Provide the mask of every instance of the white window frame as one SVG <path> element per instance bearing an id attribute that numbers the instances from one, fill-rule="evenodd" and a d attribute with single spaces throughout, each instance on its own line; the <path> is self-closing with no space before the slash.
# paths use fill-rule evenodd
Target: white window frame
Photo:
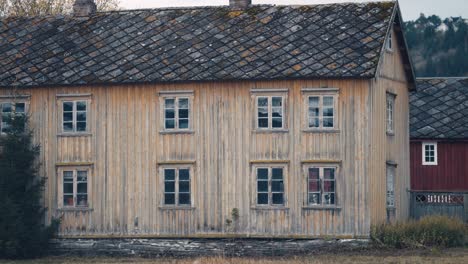
<path id="1" fill-rule="evenodd" d="M 281 95 L 257 95 L 255 98 L 255 126 L 257 130 L 284 130 L 285 128 L 285 96 Z M 260 98 L 266 98 L 267 100 L 267 110 L 268 116 L 267 118 L 268 122 L 268 126 L 266 127 L 259 127 L 259 112 L 258 114 L 259 105 L 258 103 Z M 273 106 L 273 98 L 281 98 L 281 110 L 282 114 L 281 119 L 281 127 L 273 127 L 273 108 L 279 108 L 275 106 Z"/>
<path id="2" fill-rule="evenodd" d="M 387 163 L 386 172 L 386 207 L 389 208 L 395 208 L 396 204 L 395 203 L 395 198 L 396 174 L 396 166 L 394 165 L 388 165 Z"/>
<path id="3" fill-rule="evenodd" d="M 306 96 L 306 129 L 309 130 L 333 130 L 337 129 L 337 105 L 338 95 L 336 94 L 310 94 Z M 325 117 L 324 114 L 324 108 L 325 108 L 323 103 L 325 97 L 331 97 L 333 100 L 333 117 L 331 117 L 333 120 L 333 126 L 331 127 L 325 127 L 323 121 L 326 118 L 331 118 L 329 117 Z M 318 97 L 319 101 L 318 102 L 318 108 L 319 112 L 317 117 L 319 122 L 319 126 L 317 127 L 310 126 L 310 124 L 309 120 L 311 119 L 310 112 L 311 107 L 309 103 L 311 101 L 309 101 L 311 97 Z"/>
<path id="4" fill-rule="evenodd" d="M 66 98 L 68 99 L 63 99 L 59 100 L 60 108 L 61 109 L 60 114 L 60 127 L 59 131 L 63 134 L 85 134 L 90 132 L 90 106 L 91 104 L 89 99 L 83 98 L 76 98 L 70 99 Z M 66 131 L 64 127 L 65 122 L 64 118 L 65 111 L 64 106 L 65 103 L 72 103 L 72 122 L 71 120 L 72 126 L 72 131 Z M 77 121 L 78 112 L 85 112 L 86 114 L 86 129 L 83 131 L 78 131 L 77 126 L 78 122 L 83 122 L 81 121 Z M 84 102 L 86 105 L 86 110 L 84 111 L 80 110 L 80 111 L 77 110 L 77 102 Z M 71 121 L 65 121 L 68 123 Z M 69 112 L 71 111 L 66 111 Z"/>
<path id="5" fill-rule="evenodd" d="M 437 142 L 423 142 L 422 145 L 422 165 L 438 165 L 438 157 Z M 433 149 L 434 155 L 433 154 L 434 161 L 426 161 L 426 146 L 434 146 L 434 151 Z"/>
<path id="6" fill-rule="evenodd" d="M 92 196 L 91 193 L 91 189 L 92 169 L 88 166 L 60 166 L 57 171 L 59 181 L 58 188 L 58 209 L 86 209 L 91 208 L 91 200 Z M 87 205 L 78 205 L 78 182 L 78 172 L 86 171 L 86 175 L 87 179 L 86 183 L 87 185 L 86 195 L 87 199 Z M 65 197 L 64 188 L 65 172 L 72 172 L 73 178 L 72 182 L 73 186 L 73 193 L 71 193 L 73 200 L 73 205 L 66 205 L 64 202 Z"/>
<path id="7" fill-rule="evenodd" d="M 161 197 L 160 208 L 191 208 L 194 204 L 194 180 L 195 178 L 194 173 L 194 169 L 192 164 L 176 164 L 174 165 L 161 165 L 159 169 L 161 186 L 162 186 L 161 193 Z M 180 192 L 179 189 L 180 181 L 181 183 L 179 171 L 183 169 L 189 170 L 189 193 L 190 203 L 184 204 L 180 204 L 179 194 L 184 193 L 188 192 Z M 165 176 L 165 170 L 175 170 L 175 174 L 173 182 L 174 182 L 174 192 L 166 192 L 165 183 L 170 181 L 166 181 Z M 174 193 L 174 203 L 170 204 L 166 204 L 165 195 L 170 193 Z M 187 181 L 186 179 L 182 181 Z"/>
<path id="8" fill-rule="evenodd" d="M 385 45 L 386 49 L 386 51 L 393 52 L 393 26 L 390 31 Z"/>
<path id="9" fill-rule="evenodd" d="M 159 106 L 160 128 L 160 133 L 193 133 L 193 127 L 195 122 L 194 115 L 194 91 L 190 90 L 177 90 L 167 91 L 159 91 L 159 101 L 158 108 Z M 188 99 L 188 124 L 187 128 L 179 128 L 179 120 L 180 122 L 179 113 L 179 99 Z M 166 110 L 171 108 L 166 108 L 166 99 L 174 99 L 174 128 L 166 128 Z"/>
<path id="10" fill-rule="evenodd" d="M 252 203 L 254 208 L 285 208 L 287 204 L 287 178 L 288 170 L 287 172 L 288 165 L 284 164 L 264 163 L 266 164 L 256 164 L 252 169 L 252 180 L 253 192 Z M 268 192 L 258 192 L 258 169 L 268 169 L 268 179 L 266 180 L 268 183 Z M 273 179 L 272 174 L 273 169 L 282 169 L 282 179 L 280 180 Z M 258 200 L 258 194 L 262 193 L 268 195 L 268 204 L 260 204 Z M 282 181 L 283 191 L 273 191 L 273 181 Z M 278 194 L 282 194 L 282 203 L 273 203 L 273 194 Z"/>
<path id="11" fill-rule="evenodd" d="M 388 135 L 394 135 L 395 133 L 395 111 L 396 95 L 391 93 L 387 92 L 386 97 L 386 101 L 385 105 L 386 109 L 386 131 Z"/>
<path id="12" fill-rule="evenodd" d="M 306 196 L 305 202 L 306 206 L 317 207 L 338 207 L 338 201 L 339 172 L 340 174 L 339 166 L 334 164 L 316 164 L 304 166 L 305 171 L 306 189 Z M 318 182 L 319 186 L 319 191 L 312 192 L 309 188 L 309 169 L 319 169 L 319 178 Z M 334 183 L 334 192 L 324 192 L 324 185 L 325 181 L 332 181 L 330 180 L 326 180 L 324 174 L 324 169 L 334 169 L 334 179 L 332 180 Z M 320 198 L 320 203 L 310 203 L 309 196 L 311 194 L 319 194 Z M 324 203 L 325 199 L 325 195 L 330 193 L 334 193 L 334 203 Z"/>
<path id="13" fill-rule="evenodd" d="M 191 122 L 190 118 L 191 114 L 191 101 L 189 97 L 185 96 L 177 96 L 171 97 L 167 96 L 169 97 L 164 97 L 163 102 L 163 120 L 164 130 L 174 131 L 183 130 L 189 130 L 191 126 Z M 182 119 L 187 119 L 188 124 L 186 128 L 180 128 L 180 122 L 181 118 L 179 116 L 179 110 L 181 110 L 182 109 L 186 109 L 188 112 L 188 117 Z M 174 111 L 174 128 L 169 128 L 166 126 L 166 122 L 168 118 L 166 116 L 166 110 L 170 110 L 173 109 Z M 180 109 L 179 101 L 184 99 L 187 100 L 187 104 L 188 104 L 187 108 L 181 108 Z M 167 108 L 166 105 L 166 100 L 174 100 L 174 108 Z"/>
<path id="14" fill-rule="evenodd" d="M 19 114 L 16 112 L 16 108 L 17 104 L 24 104 L 24 112 L 23 112 L 20 114 L 26 115 L 28 111 L 28 104 L 26 101 L 20 100 L 11 100 L 7 101 L 0 101 L 0 135 L 4 135 L 7 133 L 3 131 L 5 127 L 3 126 L 5 125 L 3 121 L 3 105 L 6 104 L 11 104 L 11 114 Z"/>

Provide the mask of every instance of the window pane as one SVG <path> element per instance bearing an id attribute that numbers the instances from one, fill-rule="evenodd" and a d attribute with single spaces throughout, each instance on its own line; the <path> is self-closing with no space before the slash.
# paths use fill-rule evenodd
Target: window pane
<path id="1" fill-rule="evenodd" d="M 63 193 L 66 194 L 73 194 L 73 182 L 64 182 L 63 187 Z"/>
<path id="2" fill-rule="evenodd" d="M 15 108 L 15 112 L 18 113 L 24 113 L 25 111 L 25 103 L 16 103 Z"/>
<path id="3" fill-rule="evenodd" d="M 68 112 L 74 111 L 73 110 L 73 102 L 63 102 L 63 111 Z"/>
<path id="4" fill-rule="evenodd" d="M 189 193 L 190 191 L 190 182 L 188 181 L 179 181 L 179 192 L 185 193 Z"/>
<path id="5" fill-rule="evenodd" d="M 73 200 L 73 195 L 64 195 L 63 198 L 63 202 L 64 206 L 72 206 L 74 205 Z"/>
<path id="6" fill-rule="evenodd" d="M 323 127 L 333 127 L 333 118 L 323 118 Z"/>
<path id="7" fill-rule="evenodd" d="M 8 113 L 12 112 L 12 107 L 11 103 L 3 103 L 2 106 L 2 112 L 4 113 Z"/>
<path id="8" fill-rule="evenodd" d="M 309 191 L 310 192 L 318 192 L 320 191 L 320 187 L 319 180 L 310 180 L 309 183 L 309 187 L 308 185 Z"/>
<path id="9" fill-rule="evenodd" d="M 333 168 L 325 168 L 324 171 L 324 178 L 327 179 L 335 179 L 335 169 Z"/>
<path id="10" fill-rule="evenodd" d="M 180 99 L 179 100 L 179 108 L 183 108 L 188 109 L 188 99 L 186 98 L 182 98 Z"/>
<path id="11" fill-rule="evenodd" d="M 268 98 L 264 97 L 259 97 L 258 100 L 258 107 L 267 107 L 268 105 Z"/>
<path id="12" fill-rule="evenodd" d="M 261 128 L 268 128 L 268 119 L 266 118 L 262 118 L 260 119 L 259 117 L 258 122 L 258 127 Z"/>
<path id="13" fill-rule="evenodd" d="M 175 118 L 175 110 L 173 109 L 166 109 L 165 112 L 165 118 L 167 119 L 171 119 Z"/>
<path id="14" fill-rule="evenodd" d="M 173 194 L 165 194 L 164 197 L 164 199 L 165 197 L 164 202 L 166 205 L 175 204 L 175 194 L 171 193 Z"/>
<path id="15" fill-rule="evenodd" d="M 172 181 L 176 180 L 175 179 L 175 170 L 173 169 L 165 169 L 164 171 L 165 181 L 171 180 Z"/>
<path id="16" fill-rule="evenodd" d="M 69 121 L 73 121 L 73 113 L 71 112 L 64 112 L 63 115 L 63 121 L 65 122 Z"/>
<path id="17" fill-rule="evenodd" d="M 283 168 L 273 168 L 272 171 L 272 179 L 282 179 L 283 177 Z"/>
<path id="18" fill-rule="evenodd" d="M 77 197 L 77 206 L 88 206 L 88 195 L 86 194 L 78 194 Z"/>
<path id="19" fill-rule="evenodd" d="M 323 106 L 325 107 L 329 106 L 333 106 L 333 97 L 331 96 L 324 96 L 323 99 Z"/>
<path id="20" fill-rule="evenodd" d="M 173 99 L 165 99 L 165 108 L 171 108 L 171 109 L 175 108 L 175 100 Z"/>
<path id="21" fill-rule="evenodd" d="M 266 168 L 258 168 L 257 171 L 257 178 L 259 179 L 268 180 L 268 169 Z"/>
<path id="22" fill-rule="evenodd" d="M 280 181 L 272 181 L 272 192 L 284 192 L 284 184 L 282 180 Z"/>
<path id="23" fill-rule="evenodd" d="M 190 194 L 188 193 L 180 193 L 179 196 L 179 204 L 187 205 L 191 203 L 190 200 Z"/>
<path id="24" fill-rule="evenodd" d="M 324 204 L 330 204 L 328 205 L 335 204 L 335 194 L 333 193 L 328 193 L 330 194 L 325 194 L 324 197 Z"/>
<path id="25" fill-rule="evenodd" d="M 281 117 L 283 116 L 283 112 L 282 108 L 272 108 L 272 117 Z"/>
<path id="26" fill-rule="evenodd" d="M 82 121 L 86 122 L 86 118 L 87 114 L 86 112 L 77 112 L 77 121 Z"/>
<path id="27" fill-rule="evenodd" d="M 262 107 L 258 108 L 258 117 L 261 118 L 267 118 L 268 116 L 268 108 L 265 108 Z"/>
<path id="28" fill-rule="evenodd" d="M 165 181 L 164 186 L 165 184 L 165 189 L 163 190 L 167 193 L 171 193 L 175 192 L 175 182 L 173 181 Z"/>
<path id="29" fill-rule="evenodd" d="M 309 180 L 319 180 L 319 168 L 309 168 L 308 173 L 309 171 Z"/>
<path id="30" fill-rule="evenodd" d="M 175 120 L 173 119 L 166 119 L 165 124 L 165 128 L 167 129 L 171 129 L 175 128 Z"/>
<path id="31" fill-rule="evenodd" d="M 272 97 L 272 107 L 275 107 L 282 106 L 282 97 Z"/>
<path id="32" fill-rule="evenodd" d="M 188 129 L 189 124 L 189 120 L 187 119 L 180 119 L 179 122 L 179 128 L 182 129 Z"/>
<path id="33" fill-rule="evenodd" d="M 320 194 L 316 193 L 310 193 L 308 199 L 308 203 L 312 205 L 320 204 L 321 203 L 320 200 Z"/>
<path id="34" fill-rule="evenodd" d="M 179 172 L 179 180 L 189 180 L 189 174 L 190 176 L 189 169 L 180 169 Z"/>
<path id="35" fill-rule="evenodd" d="M 335 181 L 324 181 L 323 184 L 323 192 L 335 192 Z"/>
<path id="36" fill-rule="evenodd" d="M 84 101 L 79 101 L 76 103 L 77 111 L 86 111 L 86 102 Z"/>
<path id="37" fill-rule="evenodd" d="M 283 198 L 283 193 L 274 193 L 272 196 L 272 204 L 282 204 L 284 203 Z"/>
<path id="38" fill-rule="evenodd" d="M 272 127 L 275 128 L 282 128 L 282 118 L 273 118 L 272 121 Z"/>
<path id="39" fill-rule="evenodd" d="M 86 122 L 77 122 L 77 131 L 86 131 Z"/>
<path id="40" fill-rule="evenodd" d="M 257 191 L 260 192 L 268 192 L 268 181 L 257 181 Z"/>
<path id="41" fill-rule="evenodd" d="M 333 117 L 333 108 L 324 108 L 323 111 L 323 116 L 326 117 Z"/>
<path id="42" fill-rule="evenodd" d="M 319 118 L 309 118 L 309 127 L 319 127 Z"/>
<path id="43" fill-rule="evenodd" d="M 73 123 L 71 122 L 64 122 L 63 125 L 63 130 L 68 132 L 69 131 L 73 131 Z"/>
<path id="44" fill-rule="evenodd" d="M 69 181 L 73 182 L 73 171 L 64 171 L 63 173 L 64 181 Z"/>
<path id="45" fill-rule="evenodd" d="M 77 193 L 82 194 L 86 194 L 87 192 L 87 183 L 85 182 L 80 182 L 82 183 L 77 183 Z"/>
<path id="46" fill-rule="evenodd" d="M 268 204 L 268 194 L 266 193 L 259 193 L 257 196 L 257 204 Z"/>
<path id="47" fill-rule="evenodd" d="M 188 109 L 179 109 L 179 118 L 188 118 L 189 113 Z"/>

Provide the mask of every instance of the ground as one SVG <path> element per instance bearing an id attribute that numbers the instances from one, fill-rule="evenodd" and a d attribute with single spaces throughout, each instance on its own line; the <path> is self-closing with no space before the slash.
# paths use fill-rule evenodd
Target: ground
<path id="1" fill-rule="evenodd" d="M 202 258 L 180 259 L 152 259 L 130 258 L 80 258 L 76 257 L 72 258 L 56 257 L 52 257 L 35 260 L 14 261 L 0 260 L 0 264 L 39 264 L 58 263 L 62 264 L 95 263 L 117 264 L 124 263 L 163 264 L 213 264 L 217 263 L 224 264 L 302 264 L 309 263 L 313 264 L 326 263 L 337 263 L 341 264 L 354 263 L 376 263 L 380 264 L 401 263 L 435 263 L 440 264 L 457 263 L 468 263 L 468 248 L 459 249 L 448 249 L 438 250 L 434 249 L 420 250 L 378 250 L 374 251 L 337 254 L 330 254 L 309 256 L 291 257 L 283 258 L 279 257 L 271 258 L 226 258 L 220 257 Z"/>

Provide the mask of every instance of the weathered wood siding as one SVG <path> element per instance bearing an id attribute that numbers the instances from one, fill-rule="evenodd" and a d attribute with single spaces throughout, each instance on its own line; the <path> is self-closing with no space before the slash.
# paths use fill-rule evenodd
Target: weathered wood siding
<path id="1" fill-rule="evenodd" d="M 409 188 L 410 184 L 409 129 L 409 84 L 405 75 L 401 51 L 398 47 L 398 35 L 392 32 L 394 46 L 392 52 L 385 51 L 381 61 L 379 76 L 372 82 L 370 91 L 371 109 L 370 120 L 369 124 L 372 137 L 370 141 L 369 162 L 369 206 L 371 209 L 371 221 L 375 224 L 386 221 L 387 212 L 386 201 L 386 172 L 387 162 L 396 165 L 395 178 L 395 215 L 397 220 L 403 220 L 409 218 Z M 387 92 L 396 95 L 395 100 L 394 125 L 394 135 L 387 135 L 386 128 L 386 98 Z"/>

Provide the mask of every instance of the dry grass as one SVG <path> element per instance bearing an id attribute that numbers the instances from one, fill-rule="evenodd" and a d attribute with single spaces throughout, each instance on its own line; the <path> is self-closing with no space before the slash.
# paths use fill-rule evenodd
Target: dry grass
<path id="1" fill-rule="evenodd" d="M 227 258 L 217 257 L 205 258 L 183 259 L 147 259 L 125 258 L 114 259 L 112 258 L 48 258 L 36 260 L 20 261 L 10 261 L 0 260 L 0 264 L 37 264 L 60 263 L 67 264 L 90 263 L 115 264 L 133 263 L 152 264 L 234 264 L 303 264 L 308 263 L 312 264 L 329 263 L 337 263 L 341 264 L 354 263 L 376 263 L 380 264 L 401 263 L 432 263 L 436 264 L 461 263 L 468 263 L 468 249 L 450 249 L 452 250 L 436 251 L 423 250 L 415 251 L 381 251 L 365 253 L 353 254 L 323 255 L 299 257 L 277 258 Z"/>

